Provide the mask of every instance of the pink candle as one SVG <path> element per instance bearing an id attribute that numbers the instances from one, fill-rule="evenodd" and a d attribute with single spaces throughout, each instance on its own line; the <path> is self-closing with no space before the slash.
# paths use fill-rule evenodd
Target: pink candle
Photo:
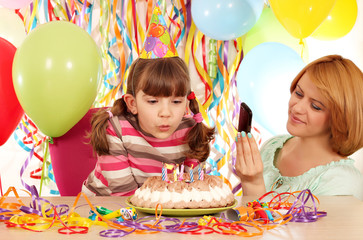
<path id="1" fill-rule="evenodd" d="M 199 180 L 204 180 L 204 171 L 201 167 L 201 164 L 199 164 L 198 167 L 198 176 Z"/>
<path id="2" fill-rule="evenodd" d="M 179 176 L 179 181 L 182 181 L 183 179 L 184 168 L 184 164 L 181 164 L 181 166 Z"/>

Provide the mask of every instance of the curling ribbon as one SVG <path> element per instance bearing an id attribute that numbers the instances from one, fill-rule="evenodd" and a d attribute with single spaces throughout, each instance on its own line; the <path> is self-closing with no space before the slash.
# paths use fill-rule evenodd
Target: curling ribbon
<path id="1" fill-rule="evenodd" d="M 36 232 L 42 232 L 48 230 L 53 226 L 60 227 L 58 232 L 62 234 L 83 234 L 88 232 L 88 228 L 94 225 L 113 228 L 99 232 L 101 236 L 116 237 L 124 236 L 132 233 L 139 234 L 151 234 L 161 232 L 174 233 L 180 233 L 198 235 L 215 233 L 225 235 L 234 235 L 248 237 L 262 235 L 265 230 L 270 230 L 285 224 L 293 219 L 293 214 L 288 214 L 282 215 L 277 206 L 281 206 L 280 202 L 284 202 L 286 197 L 294 197 L 295 202 L 291 205 L 290 210 L 300 214 L 311 208 L 306 205 L 307 201 L 317 199 L 308 189 L 301 191 L 297 197 L 292 193 L 286 193 L 278 194 L 278 201 L 274 200 L 274 206 L 269 202 L 269 208 L 258 208 L 248 209 L 245 214 L 242 206 L 234 209 L 238 211 L 241 211 L 243 215 L 239 214 L 240 221 L 232 221 L 224 218 L 224 213 L 218 218 L 211 216 L 204 216 L 194 221 L 189 222 L 175 218 L 171 218 L 162 216 L 163 209 L 161 204 L 157 204 L 155 208 L 155 217 L 151 216 L 147 216 L 142 218 L 137 218 L 136 212 L 132 212 L 129 216 L 133 217 L 133 221 L 111 221 L 105 215 L 110 213 L 115 216 L 122 214 L 118 210 L 114 211 L 106 209 L 102 207 L 95 207 L 84 193 L 79 193 L 76 198 L 72 207 L 64 204 L 56 205 L 45 199 L 38 196 L 36 189 L 33 185 L 28 192 L 32 199 L 29 207 L 24 205 L 15 188 L 11 187 L 8 190 L 0 200 L 0 208 L 5 210 L 0 212 L 0 219 L 5 221 L 6 227 L 15 227 Z M 83 197 L 91 209 L 91 213 L 96 216 L 95 221 L 88 218 L 82 217 L 75 212 L 80 197 Z M 269 211 L 274 214 L 275 218 L 268 223 L 255 218 L 257 211 Z M 325 212 L 316 211 L 316 204 L 314 203 L 315 210 L 306 216 L 315 219 L 326 216 Z M 10 192 L 14 192 L 16 198 L 19 203 L 4 203 Z M 259 198 L 265 198 L 269 193 Z M 251 232 L 246 229 L 252 228 Z"/>
<path id="2" fill-rule="evenodd" d="M 23 175 L 29 164 L 33 156 L 37 157 L 43 164 L 42 168 L 36 170 L 31 172 L 30 175 L 33 178 L 35 178 L 33 174 L 42 171 L 40 178 L 41 182 L 40 183 L 40 189 L 42 189 L 42 184 L 45 179 L 49 184 L 49 181 L 56 181 L 53 179 L 49 178 L 49 172 L 44 170 L 48 168 L 46 167 L 48 152 L 47 147 L 43 148 L 47 143 L 46 137 L 38 133 L 38 129 L 34 123 L 25 115 L 22 119 L 17 128 L 14 132 L 14 137 L 17 142 L 24 150 L 29 152 L 29 155 L 21 168 L 20 175 L 21 182 L 24 187 L 29 191 L 30 187 L 23 179 Z M 18 136 L 18 131 L 22 131 L 25 135 L 22 141 Z M 39 149 L 45 149 L 45 153 L 44 153 L 43 157 L 38 154 L 37 151 Z M 53 194 L 58 194 L 56 190 L 50 191 Z M 30 148 L 25 145 L 31 145 Z"/>
<path id="3" fill-rule="evenodd" d="M 37 128 L 33 124 L 29 124 L 30 120 L 28 120 L 25 114 L 24 116 L 17 128 L 17 130 L 21 130 L 25 133 L 26 137 L 30 137 L 30 141 L 25 142 L 28 144 L 32 144 L 31 148 L 29 148 L 23 143 L 18 145 L 20 145 L 25 150 L 29 152 L 29 156 L 26 159 L 21 168 L 20 173 L 20 179 L 23 186 L 28 190 L 30 190 L 30 186 L 28 184 L 27 185 L 23 179 L 23 175 L 25 170 L 28 166 L 30 162 L 31 158 L 36 154 L 38 158 L 39 158 L 39 160 L 43 161 L 43 158 L 38 155 L 35 151 L 35 148 L 39 146 L 44 141 L 42 140 L 38 140 L 35 134 L 37 132 Z M 19 143 L 20 141 L 16 133 L 17 132 L 14 132 L 14 136 L 17 142 Z M 34 126 L 36 130 L 33 132 L 28 125 Z M 24 120 L 24 117 L 27 121 L 27 124 Z"/>

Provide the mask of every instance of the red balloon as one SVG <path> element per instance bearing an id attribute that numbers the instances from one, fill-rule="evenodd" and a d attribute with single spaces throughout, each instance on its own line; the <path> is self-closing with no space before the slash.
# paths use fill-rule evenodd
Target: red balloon
<path id="1" fill-rule="evenodd" d="M 16 47 L 6 40 L 0 37 L 0 102 L 0 146 L 3 145 L 14 131 L 21 119 L 24 113 L 15 93 L 12 77 L 12 71 L 13 59 L 16 51 Z"/>

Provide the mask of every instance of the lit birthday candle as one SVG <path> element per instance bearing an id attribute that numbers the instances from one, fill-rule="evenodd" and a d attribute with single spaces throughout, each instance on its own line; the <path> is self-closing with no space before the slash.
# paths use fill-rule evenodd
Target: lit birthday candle
<path id="1" fill-rule="evenodd" d="M 192 165 L 189 171 L 190 177 L 190 182 L 194 182 L 193 169 L 193 165 Z"/>
<path id="2" fill-rule="evenodd" d="M 200 180 L 204 180 L 204 171 L 201 166 L 201 164 L 199 164 L 198 167 L 198 179 Z"/>

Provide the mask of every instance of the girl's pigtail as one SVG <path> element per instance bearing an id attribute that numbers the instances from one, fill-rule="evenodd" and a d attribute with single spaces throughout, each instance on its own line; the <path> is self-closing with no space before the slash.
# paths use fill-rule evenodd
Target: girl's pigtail
<path id="1" fill-rule="evenodd" d="M 109 110 L 101 109 L 95 113 L 91 120 L 91 133 L 89 134 L 90 142 L 95 152 L 99 155 L 109 155 L 109 146 L 108 144 L 106 130 L 108 126 L 108 120 L 113 116 L 118 116 L 127 110 L 126 104 L 123 98 L 119 98 L 119 99 L 115 101 L 111 109 Z"/>
<path id="2" fill-rule="evenodd" d="M 199 107 L 198 103 L 195 98 L 193 91 L 188 97 L 189 103 L 189 107 L 193 114 L 198 117 L 194 119 L 196 119 L 196 124 L 189 132 L 187 136 L 187 140 L 190 150 L 187 154 L 187 157 L 197 159 L 201 162 L 204 162 L 208 157 L 210 153 L 210 147 L 209 145 L 210 141 L 214 139 L 215 129 L 209 127 L 202 123 L 202 121 L 198 120 L 201 114 L 199 111 Z M 193 97 L 189 97 L 192 93 Z"/>

